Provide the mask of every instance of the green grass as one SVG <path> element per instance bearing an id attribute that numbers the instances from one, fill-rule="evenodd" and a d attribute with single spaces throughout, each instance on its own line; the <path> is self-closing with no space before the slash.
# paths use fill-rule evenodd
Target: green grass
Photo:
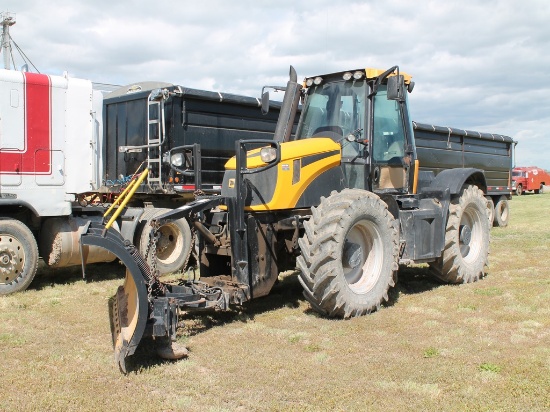
<path id="1" fill-rule="evenodd" d="M 394 302 L 371 315 L 346 321 L 326 319 L 313 312 L 303 297 L 295 276 L 286 276 L 268 297 L 254 301 L 242 309 L 219 314 L 185 315 L 179 334 L 190 350 L 189 359 L 167 363 L 141 351 L 136 355 L 134 372 L 122 376 L 113 361 L 107 303 L 122 282 L 123 268 L 117 264 L 89 265 L 87 282 L 81 279 L 79 268 L 51 272 L 41 267 L 38 277 L 27 292 L 0 298 L 0 345 L 2 349 L 0 410 L 21 411 L 101 410 L 146 411 L 523 411 L 550 411 L 550 272 L 547 267 L 550 248 L 550 194 L 515 197 L 512 201 L 510 227 L 492 229 L 489 276 L 478 282 L 459 286 L 443 285 L 432 280 L 424 267 L 405 268 L 392 295 Z"/>

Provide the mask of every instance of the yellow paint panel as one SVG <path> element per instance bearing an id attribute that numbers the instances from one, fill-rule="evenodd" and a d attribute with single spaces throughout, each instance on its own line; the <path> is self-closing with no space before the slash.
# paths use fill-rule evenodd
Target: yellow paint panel
<path id="1" fill-rule="evenodd" d="M 381 69 L 371 68 L 367 68 L 365 69 L 366 77 L 369 79 L 377 78 L 385 72 L 385 70 Z M 412 80 L 412 76 L 404 72 L 399 71 L 401 72 L 398 73 L 403 76 L 405 84 L 409 84 Z M 393 73 L 388 77 L 394 76 L 397 74 Z"/>
<path id="2" fill-rule="evenodd" d="M 281 163 L 314 154 L 336 150 L 340 150 L 340 145 L 329 138 L 310 138 L 301 140 L 286 142 L 281 144 Z M 267 164 L 261 160 L 259 153 L 261 149 L 260 148 L 247 152 L 247 168 L 251 169 L 261 167 Z M 236 170 L 236 157 L 233 157 L 226 162 L 225 167 L 226 170 Z"/>
<path id="3" fill-rule="evenodd" d="M 299 199 L 312 182 L 321 174 L 327 170 L 333 167 L 339 166 L 341 161 L 341 149 L 339 144 L 328 138 L 311 138 L 298 141 L 283 143 L 281 146 L 283 159 L 278 166 L 278 179 L 273 196 L 270 202 L 266 204 L 251 206 L 246 210 L 258 211 L 290 209 L 295 207 Z M 315 161 L 300 169 L 300 180 L 293 184 L 294 166 L 294 160 L 299 159 L 306 159 L 310 156 L 315 156 L 321 155 L 319 160 Z M 323 152 L 327 154 L 327 157 L 322 157 Z"/>

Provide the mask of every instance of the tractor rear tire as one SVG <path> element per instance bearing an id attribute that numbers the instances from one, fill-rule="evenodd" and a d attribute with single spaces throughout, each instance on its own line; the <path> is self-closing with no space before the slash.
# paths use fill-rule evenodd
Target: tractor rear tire
<path id="1" fill-rule="evenodd" d="M 0 219 L 0 295 L 6 295 L 25 290 L 30 284 L 35 276 L 37 270 L 39 254 L 37 244 L 34 236 L 30 230 L 25 224 L 18 220 L 12 219 Z"/>
<path id="2" fill-rule="evenodd" d="M 476 186 L 471 185 L 462 189 L 460 196 L 453 198 L 449 206 L 449 216 L 447 222 L 445 238 L 445 246 L 442 256 L 435 262 L 430 264 L 433 274 L 442 281 L 450 283 L 466 283 L 475 282 L 485 275 L 488 262 L 490 235 L 490 228 L 487 216 L 487 203 L 482 191 Z"/>
<path id="3" fill-rule="evenodd" d="M 156 265 L 160 275 L 184 270 L 188 262 L 192 248 L 192 237 L 189 225 L 185 218 L 182 218 L 163 225 L 159 228 L 160 236 L 157 242 L 157 251 L 156 249 L 157 260 Z M 139 239 L 139 252 L 145 257 L 149 243 L 149 235 L 152 228 L 150 225 L 152 219 L 169 211 L 171 209 L 153 208 L 146 208 L 140 219 L 140 223 L 142 227 L 141 233 Z M 147 258 L 148 265 L 151 265 L 151 250 Z"/>
<path id="4" fill-rule="evenodd" d="M 495 206 L 495 216 L 493 225 L 497 227 L 505 227 L 508 225 L 510 214 L 509 203 L 507 197 L 501 196 L 497 202 Z"/>
<path id="5" fill-rule="evenodd" d="M 353 189 L 345 189 L 341 192 L 334 192 L 327 198 L 322 198 L 320 206 L 312 208 L 312 217 L 304 223 L 305 233 L 298 241 L 302 253 L 296 261 L 301 272 L 299 280 L 304 289 L 304 295 L 316 311 L 329 316 L 346 318 L 363 315 L 379 309 L 381 304 L 388 300 L 388 290 L 395 285 L 398 267 L 399 241 L 399 223 L 388 210 L 387 205 L 377 195 L 363 190 Z"/>

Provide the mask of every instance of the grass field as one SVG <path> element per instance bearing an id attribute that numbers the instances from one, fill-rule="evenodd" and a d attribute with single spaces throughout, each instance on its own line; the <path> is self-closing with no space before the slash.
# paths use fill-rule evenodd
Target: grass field
<path id="1" fill-rule="evenodd" d="M 548 265 L 550 250 L 550 194 L 515 197 L 512 201 L 510 227 L 492 229 L 489 276 L 476 283 L 456 286 L 442 285 L 430 279 L 425 268 L 402 269 L 392 304 L 371 315 L 346 321 L 321 318 L 309 309 L 295 276 L 286 276 L 269 296 L 251 303 L 241 311 L 186 317 L 181 339 L 190 349 L 190 358 L 176 362 L 162 361 L 143 353 L 136 355 L 135 372 L 122 376 L 113 360 L 107 302 L 122 281 L 123 271 L 119 264 L 89 265 L 88 281 L 82 281 L 79 268 L 51 273 L 43 268 L 27 292 L 0 298 L 0 345 L 2 352 L 0 410 L 13 411 L 117 410 L 126 411 L 240 411 L 261 410 L 304 411 L 550 411 L 550 272 Z"/>

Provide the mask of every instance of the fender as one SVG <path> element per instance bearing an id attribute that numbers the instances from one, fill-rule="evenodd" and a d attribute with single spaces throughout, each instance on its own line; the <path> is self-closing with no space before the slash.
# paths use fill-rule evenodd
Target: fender
<path id="1" fill-rule="evenodd" d="M 471 183 L 476 185 L 485 193 L 487 193 L 487 186 L 485 176 L 483 170 L 472 168 L 457 168 L 453 169 L 449 169 L 441 171 L 432 182 L 429 187 L 435 189 L 449 189 L 451 195 L 459 194 L 465 183 Z"/>

